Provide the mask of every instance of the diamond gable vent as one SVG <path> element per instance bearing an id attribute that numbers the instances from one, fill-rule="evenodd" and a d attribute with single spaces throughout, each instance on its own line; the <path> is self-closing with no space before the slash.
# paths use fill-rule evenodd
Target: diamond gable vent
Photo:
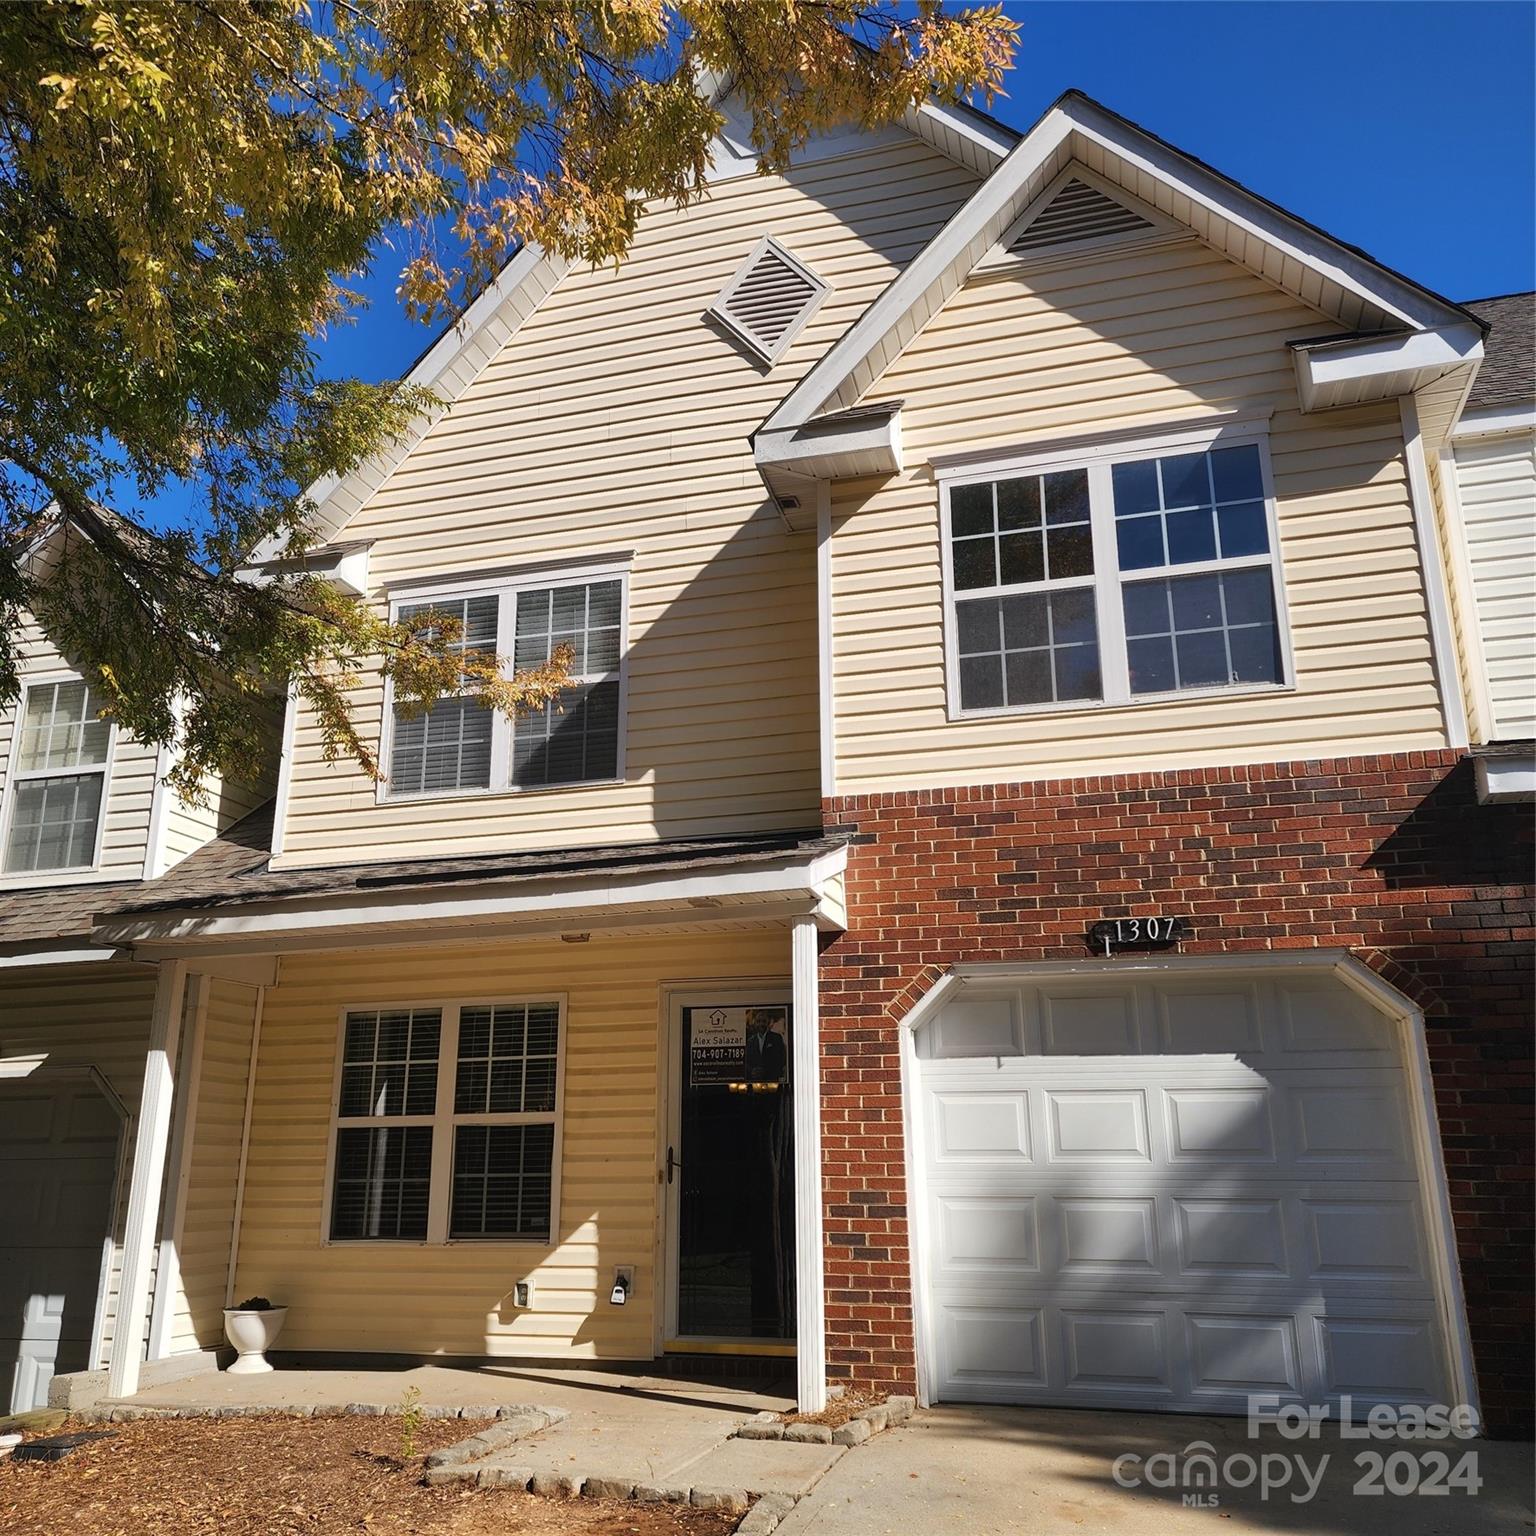
<path id="1" fill-rule="evenodd" d="M 771 237 L 764 236 L 710 308 L 751 349 L 770 363 L 777 360 L 828 293 L 828 285 Z"/>
<path id="2" fill-rule="evenodd" d="M 1155 227 L 1151 222 L 1098 189 L 1074 178 L 1069 180 L 1008 247 L 1010 254 L 1030 254 L 1048 247 L 1064 246 L 1111 236 L 1127 235 L 1153 231 Z"/>

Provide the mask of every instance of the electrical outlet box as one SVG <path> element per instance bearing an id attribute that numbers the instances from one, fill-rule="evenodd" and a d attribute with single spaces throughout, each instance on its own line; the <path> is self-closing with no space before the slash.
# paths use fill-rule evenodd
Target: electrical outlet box
<path id="1" fill-rule="evenodd" d="M 615 1271 L 616 1279 L 624 1283 L 631 1292 L 634 1288 L 634 1277 L 635 1271 L 633 1266 L 618 1266 Z"/>
<path id="2" fill-rule="evenodd" d="M 513 1297 L 515 1305 L 519 1308 L 530 1308 L 532 1303 L 532 1292 L 531 1283 L 526 1280 L 521 1280 L 515 1283 Z"/>

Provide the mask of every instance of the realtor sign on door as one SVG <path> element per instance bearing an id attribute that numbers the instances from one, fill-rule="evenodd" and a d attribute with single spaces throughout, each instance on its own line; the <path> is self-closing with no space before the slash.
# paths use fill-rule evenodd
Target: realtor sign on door
<path id="1" fill-rule="evenodd" d="M 734 1083 L 781 1083 L 787 1080 L 788 1046 L 788 1010 L 780 1005 L 709 1007 L 689 1009 L 688 1069 L 690 1086 L 724 1085 Z"/>

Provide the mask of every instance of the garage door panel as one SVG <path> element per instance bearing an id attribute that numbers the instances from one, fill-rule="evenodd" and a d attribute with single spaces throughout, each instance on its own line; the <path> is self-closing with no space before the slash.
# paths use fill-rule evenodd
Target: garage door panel
<path id="1" fill-rule="evenodd" d="M 1181 1197 L 1176 1195 L 1168 1197 L 1173 1210 L 1179 1279 L 1202 1282 L 1211 1277 L 1269 1280 L 1288 1278 L 1290 1271 L 1282 1200 L 1278 1198 L 1260 1200 L 1202 1195 Z"/>
<path id="2" fill-rule="evenodd" d="M 1432 1316 L 1346 1316 L 1333 1311 L 1313 1318 L 1322 1357 L 1325 1389 L 1329 1397 L 1348 1393 L 1361 1407 L 1376 1402 L 1445 1401 L 1441 1384 L 1444 1378 L 1438 1332 Z"/>
<path id="3" fill-rule="evenodd" d="M 1049 1089 L 1043 1095 L 1046 1123 L 1045 1147 L 1050 1164 L 1084 1163 L 1148 1164 L 1152 1158 L 1146 1091 L 1138 1088 L 1097 1090 Z"/>
<path id="4" fill-rule="evenodd" d="M 938 1318 L 947 1366 L 947 1388 L 953 1393 L 980 1395 L 981 1400 L 1012 1400 L 1014 1394 L 1047 1388 L 1042 1309 L 1029 1307 L 967 1305 L 942 1308 Z"/>
<path id="5" fill-rule="evenodd" d="M 936 1238 L 939 1248 L 939 1263 L 946 1274 L 1004 1271 L 1021 1275 L 1038 1275 L 1040 1260 L 1037 1202 L 1034 1196 L 940 1196 L 936 1204 L 938 1215 Z"/>
<path id="6" fill-rule="evenodd" d="M 1395 1083 L 1373 1081 L 1330 1084 L 1297 1083 L 1290 1092 L 1296 1162 L 1308 1165 L 1328 1164 L 1356 1169 L 1410 1173 L 1409 1148 L 1400 1087 Z"/>
<path id="7" fill-rule="evenodd" d="M 1119 1307 L 1111 1310 L 1066 1308 L 1062 1310 L 1062 1333 L 1064 1344 L 1064 1384 L 1068 1390 L 1079 1387 L 1125 1389 L 1173 1394 L 1167 1332 L 1168 1316 L 1163 1309 Z"/>
<path id="8" fill-rule="evenodd" d="M 1157 1031 L 1157 1051 L 1164 1055 L 1258 1055 L 1264 1050 L 1258 999 L 1256 989 L 1198 990 L 1161 987 L 1154 990 Z"/>
<path id="9" fill-rule="evenodd" d="M 932 1155 L 937 1165 L 956 1162 L 999 1162 L 1024 1163 L 1030 1161 L 1032 1143 L 1029 1120 L 1029 1093 L 1015 1090 L 972 1092 L 938 1090 L 933 1094 L 930 1132 Z"/>
<path id="10" fill-rule="evenodd" d="M 1395 1026 L 1361 998 L 1336 986 L 1285 983 L 1275 986 L 1279 1027 L 1279 1049 L 1287 1055 L 1362 1053 L 1388 1059 L 1396 1054 Z"/>
<path id="11" fill-rule="evenodd" d="M 1053 1200 L 1059 1239 L 1054 1266 L 1063 1277 L 1116 1276 L 1153 1276 L 1159 1273 L 1161 1259 L 1157 1228 L 1156 1200 L 1151 1197 L 1130 1199 L 1098 1195 Z"/>
<path id="12" fill-rule="evenodd" d="M 1191 1392 L 1209 1397 L 1268 1393 L 1294 1398 L 1301 1394 L 1304 1377 L 1297 1318 L 1292 1314 L 1277 1315 L 1186 1312 L 1184 1316 Z"/>
<path id="13" fill-rule="evenodd" d="M 1043 991 L 1040 1000 L 1041 1054 L 1051 1056 L 1136 1055 L 1142 1049 L 1134 996 L 1115 991 L 1099 994 L 1070 992 L 1062 996 Z"/>
<path id="14" fill-rule="evenodd" d="M 1234 1162 L 1273 1164 L 1279 1161 L 1268 1086 L 1249 1087 L 1170 1089 L 1162 1091 L 1168 1146 L 1168 1161 L 1175 1166 L 1182 1163 L 1223 1165 Z"/>
<path id="15" fill-rule="evenodd" d="M 1316 1402 L 1350 1393 L 1361 1403 L 1446 1401 L 1448 1379 L 1405 1073 L 1389 1023 L 1344 989 L 1257 981 L 1185 985 L 1161 982 L 1038 989 L 1021 983 L 995 1018 L 1021 1022 L 1027 1056 L 922 1061 L 927 1279 L 938 1397 L 1241 1412 L 1251 1392 Z"/>

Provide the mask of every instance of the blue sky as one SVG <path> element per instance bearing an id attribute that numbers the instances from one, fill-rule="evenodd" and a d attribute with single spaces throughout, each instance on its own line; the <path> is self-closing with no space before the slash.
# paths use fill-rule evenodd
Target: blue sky
<path id="1" fill-rule="evenodd" d="M 1074 86 L 1283 206 L 1450 298 L 1465 299 L 1536 288 L 1536 6 L 1524 3 L 1198 3 L 1095 3 L 1089 0 L 1007 6 L 1022 24 L 1017 64 L 994 114 L 1017 127 L 1027 127 L 1063 90 Z M 367 288 L 374 305 L 357 326 L 339 331 L 324 347 L 327 369 L 377 379 L 396 376 L 417 356 L 433 333 L 405 319 L 393 297 L 396 262 L 384 251 Z"/>
<path id="2" fill-rule="evenodd" d="M 1536 7 L 1528 3 L 1319 3 L 1309 0 L 1286 3 L 1095 3 L 1091 0 L 1007 5 L 1022 25 L 1017 62 L 995 115 L 1025 128 L 1064 90 L 1074 86 L 1306 219 L 1449 298 L 1465 299 L 1536 288 Z M 406 319 L 394 295 L 399 255 L 386 249 L 362 288 L 373 302 L 356 325 L 340 328 L 321 343 L 323 371 L 378 380 L 399 376 L 435 333 Z M 176 518 L 178 493 L 169 490 L 155 511 Z"/>

